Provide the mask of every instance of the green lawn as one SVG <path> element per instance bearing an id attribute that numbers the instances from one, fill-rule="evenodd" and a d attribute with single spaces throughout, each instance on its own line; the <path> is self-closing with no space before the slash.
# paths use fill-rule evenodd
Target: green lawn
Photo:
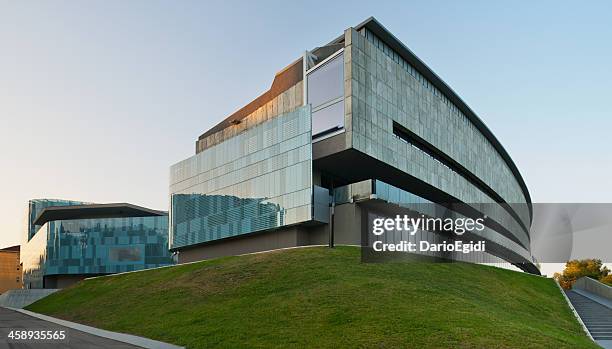
<path id="1" fill-rule="evenodd" d="M 433 263 L 411 262 L 376 264 L 360 264 L 360 250 L 355 247 L 311 247 L 229 258 L 89 280 L 54 294 L 28 307 L 33 311 L 110 330 L 135 334 L 193 348 L 222 347 L 228 348 L 253 347 L 345 347 L 380 348 L 411 347 L 448 348 L 598 348 L 583 333 L 552 280 L 491 267 L 461 263 Z"/>

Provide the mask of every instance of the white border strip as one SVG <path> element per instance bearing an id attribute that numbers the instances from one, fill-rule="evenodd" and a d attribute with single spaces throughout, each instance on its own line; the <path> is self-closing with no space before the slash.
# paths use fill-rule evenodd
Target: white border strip
<path id="1" fill-rule="evenodd" d="M 590 333 L 579 315 L 573 306 L 571 302 L 560 285 L 556 279 L 553 279 L 555 283 L 560 291 L 569 307 L 578 321 L 582 327 L 582 328 L 587 335 L 592 341 L 596 343 L 594 339 Z"/>
<path id="2" fill-rule="evenodd" d="M 313 72 L 327 63 L 337 57 L 342 53 L 344 52 L 345 48 L 343 47 L 337 51 L 333 53 L 329 56 L 309 69 L 306 70 L 306 75 L 307 75 Z"/>
<path id="3" fill-rule="evenodd" d="M 23 309 L 9 308 L 8 309 L 33 317 L 69 328 L 83 332 L 100 337 L 109 339 L 149 349 L 184 349 L 186 348 L 171 344 L 142 337 L 116 332 L 109 331 L 64 320 L 40 314 Z"/>

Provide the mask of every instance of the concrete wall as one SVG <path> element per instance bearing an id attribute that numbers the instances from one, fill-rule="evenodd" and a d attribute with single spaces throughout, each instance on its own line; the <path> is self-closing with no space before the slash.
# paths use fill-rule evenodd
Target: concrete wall
<path id="1" fill-rule="evenodd" d="M 303 225 L 250 234 L 227 239 L 220 240 L 209 243 L 180 250 L 178 260 L 179 264 L 221 257 L 251 253 L 298 246 L 317 245 L 326 244 L 329 242 L 328 233 L 328 225 L 323 225 L 305 226 Z"/>
<path id="2" fill-rule="evenodd" d="M 55 275 L 45 276 L 44 285 L 46 289 L 60 289 L 65 288 L 77 283 L 82 280 L 93 275 L 86 275 L 80 274 L 78 275 Z"/>
<path id="3" fill-rule="evenodd" d="M 358 205 L 352 204 L 344 204 L 335 207 L 334 220 L 334 240 L 335 244 L 354 245 L 361 245 L 361 211 Z"/>
<path id="4" fill-rule="evenodd" d="M 0 306 L 4 307 L 17 308 L 22 308 L 27 306 L 57 291 L 57 289 L 22 289 L 18 290 L 10 290 L 0 295 Z"/>
<path id="5" fill-rule="evenodd" d="M 591 278 L 587 277 L 583 277 L 578 279 L 575 283 L 572 288 L 575 289 L 583 290 L 604 298 L 608 300 L 612 301 L 612 287 L 604 284 Z"/>

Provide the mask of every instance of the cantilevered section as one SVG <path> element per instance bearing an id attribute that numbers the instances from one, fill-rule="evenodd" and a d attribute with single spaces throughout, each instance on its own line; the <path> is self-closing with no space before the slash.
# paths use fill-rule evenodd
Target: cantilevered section
<path id="1" fill-rule="evenodd" d="M 159 216 L 166 216 L 168 212 L 150 209 L 127 203 L 112 203 L 108 204 L 98 204 L 67 206 L 54 206 L 43 209 L 33 222 L 37 225 L 42 225 L 49 221 L 106 218 L 138 217 Z"/>
<path id="2" fill-rule="evenodd" d="M 443 80 L 398 39 L 380 23 L 373 17 L 371 17 L 353 28 L 358 31 L 365 28 L 373 33 L 398 53 L 404 59 L 408 62 L 433 85 L 441 91 L 476 127 L 491 143 L 499 153 L 507 164 L 520 185 L 527 202 L 531 204 L 531 198 L 527 187 L 517 167 L 507 152 L 499 141 L 484 123 L 476 114 Z M 339 43 L 345 39 L 343 34 L 329 44 Z M 532 217 L 532 206 L 528 205 L 530 213 L 530 220 Z"/>

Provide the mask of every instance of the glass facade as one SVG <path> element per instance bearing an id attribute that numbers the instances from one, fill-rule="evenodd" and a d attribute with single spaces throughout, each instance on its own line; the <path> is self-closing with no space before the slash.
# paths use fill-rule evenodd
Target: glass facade
<path id="1" fill-rule="evenodd" d="M 303 80 L 297 81 L 297 83 L 262 105 L 250 113 L 237 124 L 232 125 L 232 127 L 226 127 L 201 139 L 196 142 L 196 154 L 217 144 L 227 140 L 263 122 L 265 122 L 281 114 L 292 112 L 304 105 L 304 101 Z"/>
<path id="2" fill-rule="evenodd" d="M 312 106 L 312 134 L 314 138 L 344 128 L 344 57 L 342 52 L 333 57 L 328 61 L 308 72 L 307 77 L 307 102 Z"/>
<path id="3" fill-rule="evenodd" d="M 78 201 L 69 200 L 53 199 L 37 199 L 29 201 L 29 205 L 27 213 L 27 217 L 28 241 L 34 236 L 41 226 L 33 223 L 40 213 L 46 208 L 54 206 L 64 206 L 85 205 L 89 203 Z"/>
<path id="4" fill-rule="evenodd" d="M 305 106 L 270 119 L 207 149 L 171 167 L 170 183 L 171 203 L 170 225 L 171 247 L 176 248 L 298 223 L 311 220 L 313 207 L 311 124 L 310 106 Z"/>
<path id="5" fill-rule="evenodd" d="M 58 220 L 45 223 L 21 249 L 21 259 L 23 266 L 24 288 L 45 288 L 44 277 L 55 275 L 93 275 L 117 273 L 170 265 L 173 263 L 168 241 L 168 216 L 149 216 L 147 217 L 132 217 L 92 219 Z M 61 206 L 61 202 L 55 200 L 56 206 Z"/>

